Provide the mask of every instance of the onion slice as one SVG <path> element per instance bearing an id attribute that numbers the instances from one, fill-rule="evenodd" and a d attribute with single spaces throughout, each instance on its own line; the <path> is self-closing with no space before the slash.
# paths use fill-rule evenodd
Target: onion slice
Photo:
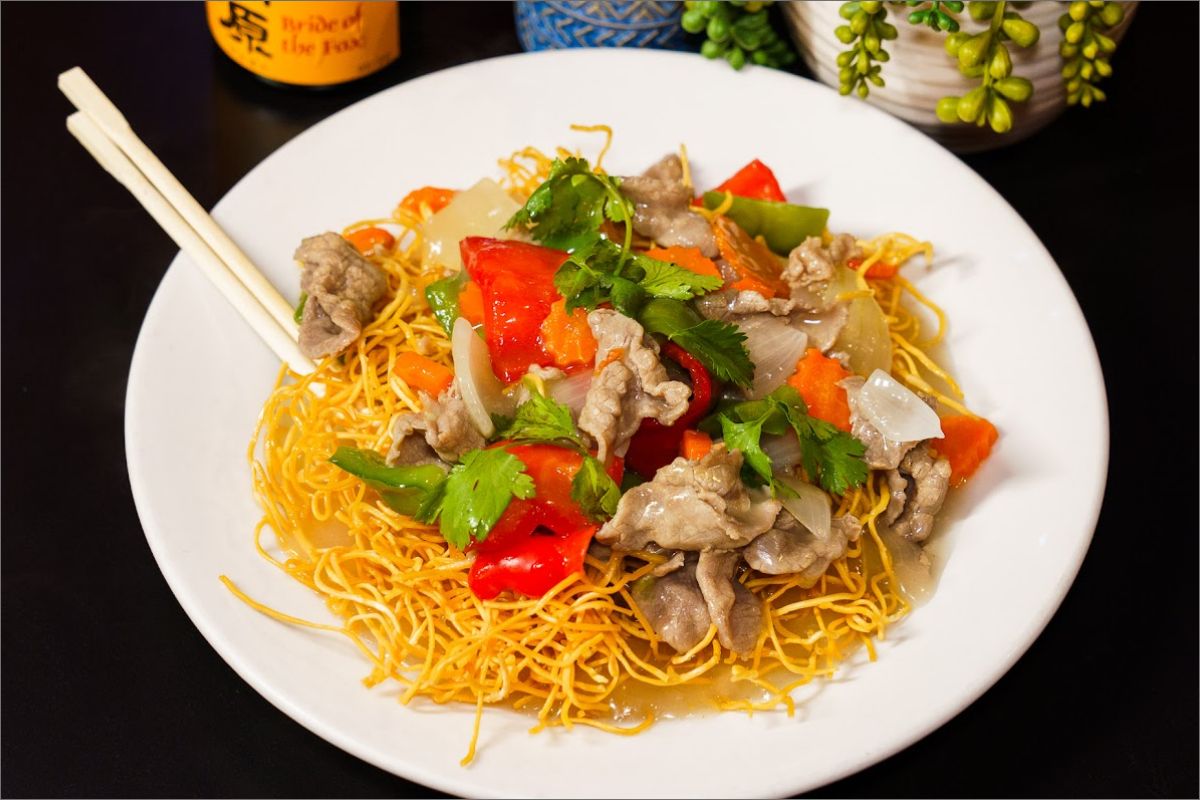
<path id="1" fill-rule="evenodd" d="M 503 385 L 493 372 L 490 356 L 486 343 L 476 332 L 469 321 L 460 316 L 455 321 L 452 336 L 452 354 L 455 371 L 455 381 L 470 417 L 475 426 L 484 437 L 490 437 L 495 431 L 492 414 L 511 415 L 513 411 L 513 400 L 503 392 Z"/>
<path id="2" fill-rule="evenodd" d="M 804 354 L 808 341 L 807 334 L 791 324 L 789 318 L 764 313 L 754 315 L 735 324 L 747 335 L 745 345 L 754 366 L 754 378 L 749 394 L 750 399 L 760 399 L 784 383 L 795 371 L 797 363 Z"/>
<path id="3" fill-rule="evenodd" d="M 587 394 L 593 382 L 593 374 L 591 370 L 586 370 L 582 372 L 546 382 L 546 393 L 554 400 L 568 407 L 576 419 L 581 412 L 586 401 Z"/>
<path id="4" fill-rule="evenodd" d="M 875 369 L 859 391 L 857 401 L 858 411 L 887 439 L 898 442 L 910 442 L 943 437 L 940 421 L 935 411 L 917 395 L 881 369 Z"/>
<path id="5" fill-rule="evenodd" d="M 830 496 L 818 487 L 804 482 L 791 475 L 779 475 L 778 480 L 786 486 L 796 492 L 796 497 L 780 497 L 783 506 L 797 521 L 821 540 L 828 540 L 831 532 L 832 513 Z"/>
<path id="6" fill-rule="evenodd" d="M 802 452 L 799 440 L 793 430 L 789 430 L 780 436 L 764 435 L 761 439 L 761 447 L 770 459 L 773 469 L 779 471 L 787 471 L 802 461 Z"/>

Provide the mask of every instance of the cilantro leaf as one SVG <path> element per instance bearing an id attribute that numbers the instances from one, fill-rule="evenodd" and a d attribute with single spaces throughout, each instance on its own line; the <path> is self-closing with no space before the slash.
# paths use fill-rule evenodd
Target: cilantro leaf
<path id="1" fill-rule="evenodd" d="M 513 498 L 527 499 L 535 495 L 535 486 L 522 461 L 502 447 L 467 452 L 436 490 L 428 495 L 418 511 L 417 518 L 427 523 L 439 522 L 440 532 L 449 543 L 463 550 L 471 541 L 483 541 Z"/>
<path id="2" fill-rule="evenodd" d="M 772 466 L 769 456 L 762 450 L 760 442 L 763 431 L 763 425 L 769 413 L 745 422 L 737 422 L 724 415 L 720 417 L 722 436 L 727 448 L 739 450 L 742 454 L 744 463 L 765 481 L 770 482 L 774 479 Z"/>
<path id="3" fill-rule="evenodd" d="M 593 172 L 585 159 L 571 157 L 564 160 L 556 159 L 547 178 L 533 193 L 524 206 L 511 217 L 505 227 L 524 226 L 536 240 L 547 246 L 572 251 L 585 245 L 593 232 L 601 226 L 606 218 L 616 221 L 626 220 L 630 214 L 628 203 L 620 193 L 616 179 Z"/>
<path id="4" fill-rule="evenodd" d="M 718 379 L 745 386 L 752 382 L 754 366 L 744 345 L 746 337 L 734 324 L 713 320 L 705 320 L 693 309 L 681 301 L 665 298 L 656 298 L 647 302 L 638 315 L 638 319 L 648 332 L 661 334 L 678 344 L 699 360 Z"/>
<path id="5" fill-rule="evenodd" d="M 775 479 L 769 458 L 761 448 L 762 434 L 780 435 L 790 428 L 798 437 L 801 449 L 801 463 L 806 473 L 830 493 L 839 495 L 865 482 L 869 470 L 863 458 L 866 449 L 860 441 L 829 423 L 809 415 L 803 397 L 792 387 L 784 384 L 765 398 L 725 407 L 714 416 L 727 446 L 741 451 L 745 464 L 753 474 L 772 484 L 776 493 L 788 493 L 787 489 Z M 700 427 L 712 430 L 714 423 L 707 419 Z"/>
<path id="6" fill-rule="evenodd" d="M 808 415 L 806 404 L 797 390 L 785 384 L 774 391 L 769 397 L 777 403 L 800 441 L 802 462 L 806 472 L 811 476 L 818 477 L 823 488 L 834 494 L 844 494 L 848 489 L 862 484 L 867 477 L 868 468 L 863 458 L 865 447 L 862 442 L 828 422 Z"/>
<path id="7" fill-rule="evenodd" d="M 632 261 L 644 270 L 644 277 L 640 279 L 639 284 L 646 293 L 655 297 L 686 300 L 721 287 L 723 282 L 720 278 L 709 275 L 702 275 L 669 263 L 641 255 L 635 255 Z"/>
<path id="8" fill-rule="evenodd" d="M 572 481 L 571 488 L 571 497 L 589 516 L 599 521 L 607 520 L 614 515 L 621 496 L 621 489 L 596 458 L 589 455 L 584 457 L 582 464 Z"/>
<path id="9" fill-rule="evenodd" d="M 753 379 L 754 366 L 744 345 L 747 335 L 731 323 L 710 319 L 668 337 L 700 360 L 718 379 L 744 386 L 749 385 Z"/>
<path id="10" fill-rule="evenodd" d="M 572 419 L 570 409 L 563 404 L 535 392 L 530 398 L 516 409 L 515 417 L 497 436 L 497 438 L 523 442 L 566 444 L 586 453 L 586 447 Z"/>

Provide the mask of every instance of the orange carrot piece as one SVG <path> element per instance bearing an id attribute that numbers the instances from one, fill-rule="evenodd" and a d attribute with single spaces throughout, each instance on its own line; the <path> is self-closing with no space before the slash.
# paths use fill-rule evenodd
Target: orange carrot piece
<path id="1" fill-rule="evenodd" d="M 949 461 L 951 468 L 951 485 L 960 487 L 970 478 L 989 455 L 994 444 L 998 438 L 998 432 L 994 425 L 984 418 L 961 415 L 943 417 L 941 421 L 944 438 L 934 439 L 931 443 L 936 453 Z"/>
<path id="2" fill-rule="evenodd" d="M 787 382 L 800 393 L 808 407 L 808 413 L 812 416 L 830 423 L 845 432 L 850 432 L 850 412 L 846 391 L 837 384 L 852 374 L 843 367 L 838 360 L 824 356 L 817 348 L 809 348 L 797 363 L 795 373 Z"/>
<path id="3" fill-rule="evenodd" d="M 891 262 L 880 260 L 871 265 L 865 273 L 865 278 L 876 279 L 889 279 L 895 276 L 899 270 L 899 265 Z M 861 267 L 863 259 L 855 258 L 847 260 L 847 267 L 855 271 Z"/>
<path id="4" fill-rule="evenodd" d="M 436 213 L 449 204 L 456 194 L 455 190 L 429 186 L 425 186 L 411 192 L 402 199 L 399 205 L 401 209 L 420 218 L 423 214 L 421 209 L 422 205 L 427 206 L 432 213 Z"/>
<path id="5" fill-rule="evenodd" d="M 768 298 L 777 296 L 786 297 L 790 294 L 790 287 L 781 277 L 782 267 L 777 258 L 766 246 L 753 238 L 733 220 L 723 216 L 717 216 L 713 221 L 713 230 L 721 256 L 739 274 L 739 279 L 731 284 L 731 289 L 756 291 Z"/>
<path id="6" fill-rule="evenodd" d="M 589 365 L 594 361 L 597 350 L 597 343 L 587 322 L 587 313 L 581 308 L 573 309 L 569 315 L 565 309 L 566 299 L 559 299 L 551 305 L 550 312 L 542 324 L 540 330 L 543 347 L 552 358 L 555 365 L 564 369 L 572 367 Z"/>
<path id="7" fill-rule="evenodd" d="M 479 285 L 473 281 L 467 281 L 462 288 L 458 296 L 459 311 L 461 316 L 466 318 L 475 328 L 484 323 L 484 307 L 482 291 Z"/>
<path id="8" fill-rule="evenodd" d="M 382 245 L 385 250 L 390 250 L 394 245 L 395 241 L 393 236 L 386 230 L 376 227 L 366 227 L 345 235 L 346 240 L 362 254 L 368 253 L 378 245 Z"/>
<path id="9" fill-rule="evenodd" d="M 689 429 L 684 431 L 681 443 L 681 456 L 689 460 L 700 460 L 712 449 L 713 443 L 712 438 L 702 431 Z"/>
<path id="10" fill-rule="evenodd" d="M 624 356 L 625 352 L 624 348 L 617 347 L 612 349 L 600 363 L 596 364 L 593 371 L 595 375 L 599 375 L 607 366 L 619 360 Z"/>
<path id="11" fill-rule="evenodd" d="M 711 259 L 704 256 L 698 248 L 690 247 L 673 246 L 666 248 L 653 248 L 647 251 L 646 255 L 654 259 L 667 262 L 701 275 L 705 275 L 724 279 L 716 265 Z"/>
<path id="12" fill-rule="evenodd" d="M 451 369 L 415 352 L 401 352 L 397 357 L 393 367 L 394 374 L 415 390 L 424 391 L 435 398 L 450 386 L 454 376 Z"/>

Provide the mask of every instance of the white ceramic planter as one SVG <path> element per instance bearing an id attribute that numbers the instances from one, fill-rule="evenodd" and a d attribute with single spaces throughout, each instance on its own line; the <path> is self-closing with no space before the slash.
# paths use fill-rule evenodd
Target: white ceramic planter
<path id="1" fill-rule="evenodd" d="M 1068 4 L 1042 0 L 1021 10 L 1022 17 L 1039 27 L 1041 34 L 1035 46 L 1026 49 L 1010 44 L 1014 75 L 1027 78 L 1034 84 L 1034 95 L 1024 103 L 1013 103 L 1014 116 L 1013 129 L 1004 135 L 974 125 L 941 123 L 934 112 L 938 99 L 948 95 L 961 95 L 979 83 L 961 76 L 955 61 L 944 50 L 945 35 L 907 22 L 908 8 L 889 5 L 889 19 L 900 31 L 897 39 L 884 43 L 891 59 L 882 66 L 885 87 L 871 86 L 868 102 L 914 125 L 958 153 L 988 149 L 1021 140 L 1048 124 L 1067 106 L 1061 73 L 1062 61 L 1058 51 L 1063 36 L 1057 22 Z M 846 48 L 833 33 L 845 21 L 838 14 L 841 3 L 803 0 L 785 4 L 784 12 L 797 48 L 814 75 L 825 84 L 838 87 L 836 57 Z M 1110 35 L 1119 42 L 1132 19 L 1137 2 L 1126 3 L 1124 20 Z M 965 11 L 958 15 L 963 31 L 974 32 L 984 29 L 987 24 L 971 19 Z"/>

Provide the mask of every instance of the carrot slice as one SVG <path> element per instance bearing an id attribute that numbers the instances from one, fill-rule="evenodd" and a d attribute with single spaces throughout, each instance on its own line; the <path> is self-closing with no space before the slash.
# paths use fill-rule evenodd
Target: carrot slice
<path id="1" fill-rule="evenodd" d="M 781 278 L 782 266 L 767 246 L 754 239 L 734 221 L 724 216 L 717 216 L 713 221 L 713 229 L 720 254 L 740 278 L 731 284 L 731 289 L 756 291 L 768 298 L 777 296 L 786 297 L 790 294 L 790 286 Z"/>
<path id="2" fill-rule="evenodd" d="M 667 262 L 701 275 L 705 275 L 724 279 L 716 265 L 711 259 L 704 256 L 698 248 L 690 247 L 673 246 L 666 248 L 653 248 L 647 251 L 646 255 L 654 259 Z"/>
<path id="3" fill-rule="evenodd" d="M 824 356 L 817 348 L 808 348 L 802 358 L 797 362 L 795 373 L 787 382 L 800 393 L 808 407 L 808 413 L 812 416 L 830 423 L 845 432 L 850 432 L 850 412 L 846 391 L 838 383 L 852 374 L 835 359 Z"/>
<path id="4" fill-rule="evenodd" d="M 899 272 L 899 265 L 891 262 L 880 260 L 871 265 L 865 273 L 865 277 L 872 279 L 888 279 L 893 277 Z M 852 258 L 847 261 L 847 266 L 849 269 L 856 270 L 860 268 L 863 262 L 862 258 Z"/>
<path id="5" fill-rule="evenodd" d="M 366 227 L 345 235 L 346 240 L 362 254 L 368 253 L 378 245 L 382 245 L 384 249 L 390 250 L 394 245 L 395 241 L 393 236 L 385 230 L 377 227 Z"/>
<path id="6" fill-rule="evenodd" d="M 970 478 L 989 455 L 994 444 L 998 438 L 998 432 L 994 425 L 984 418 L 961 415 L 943 417 L 941 421 L 944 438 L 933 440 L 932 445 L 936 453 L 949 461 L 951 468 L 951 483 L 955 486 L 961 486 Z"/>
<path id="7" fill-rule="evenodd" d="M 700 460 L 712 449 L 713 441 L 709 435 L 701 431 L 689 429 L 684 431 L 681 442 L 681 455 L 688 460 Z"/>
<path id="8" fill-rule="evenodd" d="M 484 312 L 483 297 L 480 285 L 472 281 L 467 281 L 462 288 L 458 296 L 459 312 L 461 316 L 465 318 L 476 328 L 484 323 Z"/>
<path id="9" fill-rule="evenodd" d="M 581 366 L 589 365 L 594 361 L 597 350 L 597 343 L 587 322 L 587 313 L 581 308 L 574 308 L 570 314 L 565 311 L 566 299 L 560 299 L 551 304 L 549 316 L 542 322 L 540 330 L 543 347 L 552 358 L 555 365 L 564 369 Z"/>
<path id="10" fill-rule="evenodd" d="M 399 205 L 400 209 L 418 217 L 423 217 L 422 206 L 426 206 L 431 213 L 436 213 L 449 204 L 456 194 L 455 190 L 430 186 L 425 186 L 409 193 L 402 199 Z"/>
<path id="11" fill-rule="evenodd" d="M 450 386 L 454 376 L 451 369 L 415 352 L 408 351 L 398 354 L 393 367 L 394 374 L 414 389 L 425 392 L 434 397 L 438 396 Z"/>

